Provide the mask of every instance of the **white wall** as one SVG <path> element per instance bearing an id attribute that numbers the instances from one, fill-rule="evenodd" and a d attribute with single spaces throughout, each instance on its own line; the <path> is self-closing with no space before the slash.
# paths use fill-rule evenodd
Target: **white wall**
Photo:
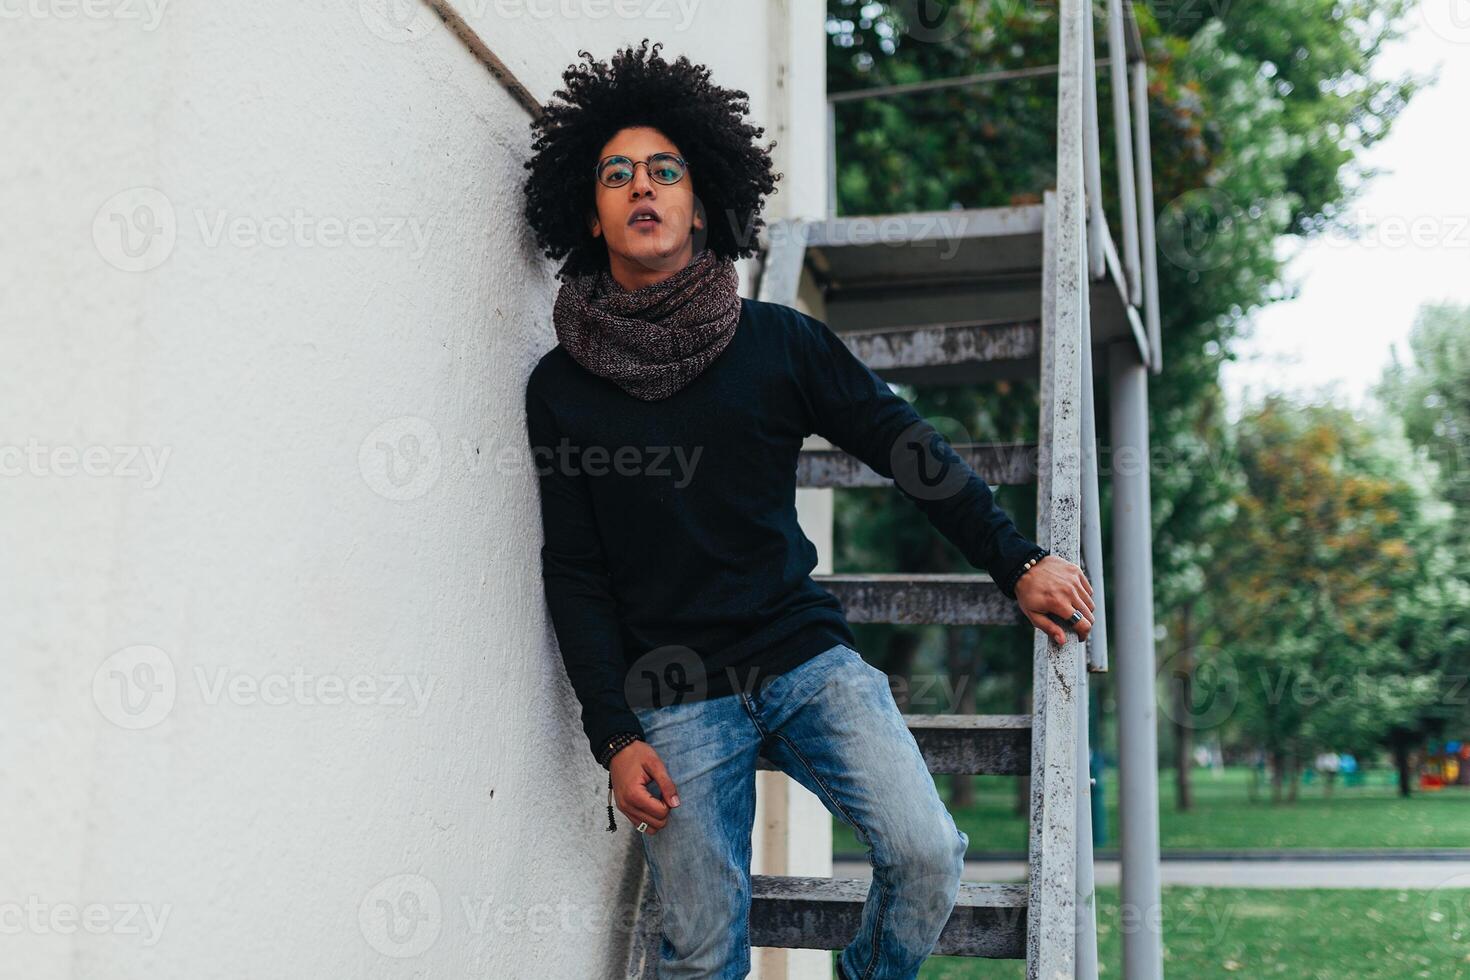
<path id="1" fill-rule="evenodd" d="M 0 702 L 0 976 L 19 978 L 613 976 L 623 954 L 615 920 L 641 867 L 632 833 L 605 834 L 605 775 L 588 756 L 540 595 L 536 490 L 525 456 L 521 395 L 527 371 L 554 340 L 549 313 L 555 281 L 519 222 L 528 117 L 454 35 L 401 0 L 203 2 L 30 0 L 7 7 L 0 31 L 2 248 L 0 267 L 0 454 L 0 614 L 6 627 Z M 758 119 L 775 98 L 769 36 L 789 16 L 783 3 L 698 4 L 681 30 L 662 20 L 496 18 L 491 0 L 464 0 L 465 17 L 541 100 L 582 46 L 605 58 L 617 43 L 650 34 L 710 64 L 721 83 L 748 89 Z M 783 159 L 784 187 L 820 187 L 819 155 Z"/>

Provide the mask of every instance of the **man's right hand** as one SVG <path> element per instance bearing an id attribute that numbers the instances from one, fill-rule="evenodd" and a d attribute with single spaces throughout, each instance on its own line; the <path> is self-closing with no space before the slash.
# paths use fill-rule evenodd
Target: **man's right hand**
<path id="1" fill-rule="evenodd" d="M 618 751 L 611 760 L 610 767 L 614 796 L 618 808 L 635 826 L 645 821 L 648 825 L 647 834 L 656 833 L 666 825 L 671 806 L 678 807 L 679 801 L 676 789 L 656 751 L 646 741 L 636 740 Z M 652 794 L 646 785 L 651 781 L 657 785 L 662 799 Z"/>

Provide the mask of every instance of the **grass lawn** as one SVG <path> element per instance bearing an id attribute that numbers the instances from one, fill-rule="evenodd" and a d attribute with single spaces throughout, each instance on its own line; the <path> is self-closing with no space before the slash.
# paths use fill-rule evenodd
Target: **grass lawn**
<path id="1" fill-rule="evenodd" d="M 1254 804 L 1248 799 L 1248 769 L 1232 767 L 1218 777 L 1205 770 L 1195 770 L 1193 811 L 1182 813 L 1175 809 L 1173 773 L 1160 773 L 1160 836 L 1163 849 L 1389 847 L 1470 847 L 1470 787 L 1449 787 L 1436 791 L 1417 790 L 1409 799 L 1398 798 L 1394 774 L 1386 771 L 1368 772 L 1364 785 L 1345 787 L 1339 781 L 1329 799 L 1320 783 L 1301 786 L 1297 802 L 1272 805 L 1267 794 Z M 970 853 L 1027 850 L 1026 818 L 1014 814 L 1015 782 L 1014 777 L 975 777 L 975 805 L 951 809 L 960 828 L 970 836 Z M 1108 814 L 1107 846 L 1117 846 L 1117 771 L 1109 770 L 1104 777 L 1104 798 Z M 862 854 L 865 850 L 846 826 L 834 820 L 834 849 L 840 853 Z M 949 801 L 949 776 L 935 777 L 942 797 Z"/>
<path id="2" fill-rule="evenodd" d="M 1282 977 L 1294 980 L 1353 980 L 1360 978 L 1470 978 L 1470 890 L 1439 892 L 1396 890 L 1243 889 L 1168 887 L 1163 890 L 1166 976 L 1192 979 Z M 921 980 L 971 980 L 975 978 L 1022 978 L 1023 962 L 931 956 L 918 973 Z M 1117 888 L 1098 889 L 1100 973 L 1104 976 L 1122 977 Z"/>

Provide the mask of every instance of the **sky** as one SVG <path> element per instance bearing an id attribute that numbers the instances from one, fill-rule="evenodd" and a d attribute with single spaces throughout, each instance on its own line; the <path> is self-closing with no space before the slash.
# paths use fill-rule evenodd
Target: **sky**
<path id="1" fill-rule="evenodd" d="M 1296 299 L 1268 305 L 1254 315 L 1250 335 L 1234 342 L 1239 361 L 1223 365 L 1222 377 L 1230 420 L 1238 419 L 1243 405 L 1274 391 L 1304 398 L 1333 398 L 1340 404 L 1362 410 L 1396 343 L 1400 362 L 1410 361 L 1407 339 L 1417 310 L 1422 303 L 1447 300 L 1470 305 L 1470 0 L 1422 0 L 1404 37 L 1382 52 L 1377 73 L 1386 77 L 1408 70 L 1423 72 L 1439 66 L 1439 82 L 1420 90 L 1400 115 L 1386 138 L 1361 156 L 1364 162 L 1380 172 L 1349 207 L 1349 222 L 1362 231 L 1355 242 L 1339 232 L 1292 249 L 1285 275 L 1300 288 Z"/>

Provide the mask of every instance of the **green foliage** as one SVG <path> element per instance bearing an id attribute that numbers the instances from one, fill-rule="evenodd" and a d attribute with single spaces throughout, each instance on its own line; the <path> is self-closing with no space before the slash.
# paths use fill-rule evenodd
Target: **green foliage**
<path id="1" fill-rule="evenodd" d="M 1236 55 L 1258 75 L 1279 102 L 1285 132 L 1309 136 L 1288 156 L 1283 174 L 1292 208 L 1288 224 L 1294 231 L 1310 234 L 1341 212 L 1341 205 L 1359 189 L 1370 174 L 1359 162 L 1361 151 L 1387 136 L 1393 120 L 1428 78 L 1409 74 L 1390 79 L 1373 77 L 1373 67 L 1385 44 L 1399 37 L 1414 5 L 1408 0 L 1297 0 L 1285 3 L 1262 0 L 1231 0 L 1214 4 L 1156 3 L 1159 29 L 1168 35 L 1193 39 L 1200 33 L 1219 29 L 1224 39 L 1220 46 Z"/>
<path id="2" fill-rule="evenodd" d="M 1165 976 L 1198 980 L 1279 977 L 1295 980 L 1463 980 L 1470 972 L 1466 949 L 1463 893 L 1452 886 L 1439 890 L 1371 889 L 1164 887 L 1161 893 L 1161 923 Z M 1117 887 L 1096 888 L 1100 976 L 1123 976 L 1121 947 L 1125 931 L 1149 927 L 1155 916 L 1123 906 Z M 1025 977 L 1025 962 L 935 956 L 924 961 L 918 980 L 993 980 Z"/>
<path id="3" fill-rule="evenodd" d="M 1244 477 L 1223 408 L 1218 372 L 1259 307 L 1292 295 L 1278 247 L 1283 236 L 1316 234 L 1329 226 L 1370 174 L 1357 163 L 1362 150 L 1383 138 L 1423 78 L 1374 79 L 1373 69 L 1384 44 L 1402 32 L 1408 0 L 1237 0 L 1233 3 L 1160 3 L 1134 6 L 1149 63 L 1149 120 L 1158 244 L 1163 373 L 1150 378 L 1155 591 L 1159 622 L 1168 634 L 1183 613 L 1209 607 L 1210 569 L 1220 567 L 1219 548 L 1237 528 Z M 836 109 L 838 213 L 867 214 L 1036 202 L 1055 179 L 1056 77 L 1042 76 L 842 103 Z M 828 0 L 828 89 L 836 92 L 1054 64 L 1057 59 L 1055 6 L 957 0 L 948 4 Z M 922 518 L 898 496 L 842 494 L 838 500 L 839 569 L 951 571 L 968 568 L 947 544 L 924 547 Z M 977 440 L 1035 439 L 1036 390 L 1028 384 L 909 393 L 924 415 L 950 417 Z M 1436 662 L 1404 635 L 1404 604 L 1424 600 L 1422 584 L 1412 584 L 1401 597 L 1373 604 L 1372 671 L 1387 671 L 1394 641 L 1405 658 Z M 1119 226 L 1109 73 L 1103 70 L 1098 88 L 1105 209 L 1116 238 Z M 1029 685 L 1027 630 L 1012 638 L 982 633 L 977 642 L 981 658 L 1013 672 L 1019 690 Z M 1034 510 L 1014 495 L 1001 497 L 1024 529 L 1034 528 Z M 1101 447 L 1104 522 L 1109 516 L 1108 449 Z M 1418 692 L 1405 703 L 1379 705 L 1396 717 L 1412 714 Z M 1107 53 L 1102 5 L 1094 5 L 1100 54 Z M 1105 398 L 1099 403 L 1098 432 L 1109 432 Z M 1299 627 L 1310 610 L 1288 610 Z M 1291 738 L 1309 738 L 1310 730 L 1295 726 Z"/>
<path id="4" fill-rule="evenodd" d="M 1393 363 L 1375 392 L 1403 421 L 1407 437 L 1424 455 L 1414 465 L 1429 474 L 1436 493 L 1452 508 L 1448 542 L 1460 570 L 1470 569 L 1470 306 L 1431 304 L 1422 308 L 1408 339 L 1412 360 L 1408 365 L 1399 363 L 1397 348 L 1393 350 Z"/>
<path id="5" fill-rule="evenodd" d="M 1234 498 L 1205 576 L 1206 633 L 1197 656 L 1211 664 L 1212 691 L 1196 690 L 1196 703 L 1221 702 L 1233 706 L 1226 717 L 1211 717 L 1248 744 L 1262 746 L 1279 757 L 1309 758 L 1319 750 L 1368 752 L 1391 730 L 1470 723 L 1456 639 L 1435 626 L 1457 616 L 1455 595 L 1442 587 L 1451 559 L 1442 544 L 1444 527 L 1423 484 L 1406 475 L 1412 451 L 1382 418 L 1362 421 L 1331 405 L 1296 406 L 1274 396 L 1240 421 L 1238 454 L 1243 486 Z"/>
<path id="6" fill-rule="evenodd" d="M 1161 806 L 1159 817 L 1160 845 L 1167 853 L 1232 849 L 1261 850 L 1399 848 L 1470 848 L 1470 821 L 1464 817 L 1470 802 L 1470 787 L 1453 786 L 1404 798 L 1397 795 L 1397 773 L 1384 766 L 1365 769 L 1361 783 L 1348 786 L 1340 776 L 1329 794 L 1321 778 L 1301 788 L 1295 805 L 1267 805 L 1265 787 L 1251 784 L 1258 779 L 1247 766 L 1226 766 L 1219 774 L 1204 768 L 1194 769 L 1196 806 L 1188 812 Z M 971 855 L 1021 854 L 1027 850 L 1028 817 L 1015 809 L 1015 777 L 993 776 L 975 777 L 973 802 L 955 805 L 951 793 L 954 777 L 941 775 L 934 778 L 960 829 L 969 836 Z M 833 818 L 834 854 L 859 856 L 866 850 L 849 826 Z M 1108 827 L 1116 831 L 1118 824 L 1118 783 L 1115 769 L 1108 767 L 1102 781 Z M 1103 846 L 1114 849 L 1119 843 L 1115 832 Z"/>

